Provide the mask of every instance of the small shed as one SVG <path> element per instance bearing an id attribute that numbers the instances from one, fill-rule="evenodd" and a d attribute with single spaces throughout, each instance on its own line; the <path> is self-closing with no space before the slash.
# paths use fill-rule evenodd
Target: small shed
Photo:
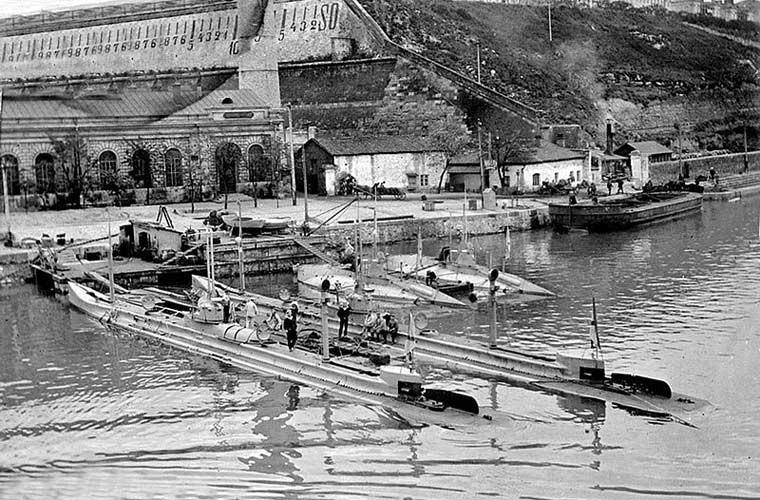
<path id="1" fill-rule="evenodd" d="M 641 141 L 639 142 L 628 142 L 623 145 L 614 151 L 615 154 L 629 158 L 634 151 L 638 152 L 642 159 L 650 164 L 668 161 L 672 161 L 673 151 L 662 145 L 654 141 Z"/>
<path id="2" fill-rule="evenodd" d="M 449 178 L 448 183 L 449 190 L 457 192 L 462 192 L 466 190 L 469 192 L 481 192 L 483 187 L 481 185 L 481 170 L 478 152 L 470 152 L 453 157 L 449 161 L 448 174 Z M 484 160 L 484 172 L 486 179 L 486 188 L 500 185 L 499 179 L 494 170 L 487 160 Z"/>

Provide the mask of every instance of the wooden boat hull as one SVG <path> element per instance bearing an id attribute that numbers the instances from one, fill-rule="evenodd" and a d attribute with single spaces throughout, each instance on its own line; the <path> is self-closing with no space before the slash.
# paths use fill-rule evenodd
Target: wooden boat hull
<path id="1" fill-rule="evenodd" d="M 244 217 L 240 218 L 236 216 L 223 216 L 223 219 L 226 224 L 232 228 L 233 234 L 237 234 L 238 228 L 242 229 L 243 234 L 257 235 L 261 232 L 265 225 L 265 219 L 257 219 L 249 217 Z"/>
<path id="2" fill-rule="evenodd" d="M 553 226 L 559 230 L 582 229 L 592 232 L 605 232 L 628 229 L 635 226 L 668 220 L 699 212 L 702 206 L 702 195 L 697 193 L 653 193 L 637 195 L 632 197 L 612 200 L 608 202 L 603 200 L 599 203 L 584 202 L 572 205 L 568 204 L 549 204 L 549 213 Z"/>

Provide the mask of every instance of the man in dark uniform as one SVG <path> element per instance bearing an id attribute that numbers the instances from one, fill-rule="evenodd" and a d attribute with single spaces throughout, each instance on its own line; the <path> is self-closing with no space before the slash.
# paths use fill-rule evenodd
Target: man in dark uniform
<path id="1" fill-rule="evenodd" d="M 341 298 L 339 305 L 337 313 L 339 320 L 338 340 L 347 335 L 348 325 L 351 309 L 350 305 L 347 300 Z"/>
<path id="2" fill-rule="evenodd" d="M 286 312 L 285 318 L 283 322 L 283 326 L 286 331 L 288 349 L 292 352 L 297 340 L 297 322 L 298 306 L 294 301 Z"/>

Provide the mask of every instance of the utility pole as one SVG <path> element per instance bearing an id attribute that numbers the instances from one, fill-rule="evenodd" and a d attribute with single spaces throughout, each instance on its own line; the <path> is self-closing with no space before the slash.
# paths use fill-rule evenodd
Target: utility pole
<path id="1" fill-rule="evenodd" d="M 549 0 L 548 7 L 548 27 L 549 43 L 551 44 L 553 43 L 552 22 L 551 4 L 551 0 Z"/>
<path id="2" fill-rule="evenodd" d="M 477 129 L 478 135 L 478 153 L 480 173 L 481 191 L 481 203 L 484 202 L 483 190 L 485 189 L 485 173 L 483 161 L 482 139 L 481 126 L 480 120 L 478 120 L 478 125 Z M 477 50 L 476 58 L 477 60 L 477 78 L 478 84 L 481 84 L 481 67 L 480 44 L 479 40 L 476 46 Z M 465 190 L 466 192 L 466 185 Z"/>
<path id="3" fill-rule="evenodd" d="M 309 216 L 308 215 L 308 185 L 307 166 L 306 157 L 305 142 L 302 148 L 302 156 L 303 178 L 304 200 L 304 223 L 305 227 L 308 227 Z"/>
<path id="4" fill-rule="evenodd" d="M 679 175 L 683 178 L 685 177 L 684 174 L 682 162 L 682 156 L 683 152 L 682 147 L 681 128 L 679 123 L 674 123 L 674 127 L 678 134 L 678 140 L 679 156 L 678 160 L 679 170 Z"/>
<path id="5" fill-rule="evenodd" d="M 297 203 L 295 169 L 294 148 L 293 142 L 294 136 L 291 105 L 287 105 L 289 138 L 289 153 L 291 169 L 291 181 L 292 201 L 292 205 L 296 207 Z"/>
<path id="6" fill-rule="evenodd" d="M 747 131 L 746 120 L 743 126 L 743 142 L 744 150 L 743 163 L 744 173 L 747 173 L 749 169 L 748 162 L 748 150 L 747 135 Z"/>
<path id="7" fill-rule="evenodd" d="M 7 225 L 7 232 L 8 242 L 12 242 L 12 237 L 10 219 L 9 196 L 7 173 L 7 163 L 4 156 L 0 156 L 0 169 L 2 172 L 2 176 L 4 207 L 4 213 Z M 1 139 L 2 125 L 3 94 L 2 87 L 0 89 L 0 137 Z"/>

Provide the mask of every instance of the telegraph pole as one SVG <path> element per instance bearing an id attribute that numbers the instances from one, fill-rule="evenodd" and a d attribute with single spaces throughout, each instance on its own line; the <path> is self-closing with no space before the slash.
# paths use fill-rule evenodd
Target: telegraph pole
<path id="1" fill-rule="evenodd" d="M 294 137 L 293 138 L 294 132 L 293 127 L 291 106 L 289 103 L 287 106 L 289 137 L 289 154 L 291 170 L 291 180 L 292 202 L 293 207 L 297 205 L 296 184 L 295 170 L 294 147 L 293 143 Z"/>
<path id="2" fill-rule="evenodd" d="M 7 163 L 4 156 L 0 156 L 0 169 L 2 172 L 2 181 L 4 205 L 4 213 L 7 225 L 7 232 L 8 242 L 12 242 L 12 238 L 10 217 L 9 194 L 7 172 Z M 2 125 L 3 94 L 2 87 L 0 89 L 0 137 L 1 139 Z"/>

